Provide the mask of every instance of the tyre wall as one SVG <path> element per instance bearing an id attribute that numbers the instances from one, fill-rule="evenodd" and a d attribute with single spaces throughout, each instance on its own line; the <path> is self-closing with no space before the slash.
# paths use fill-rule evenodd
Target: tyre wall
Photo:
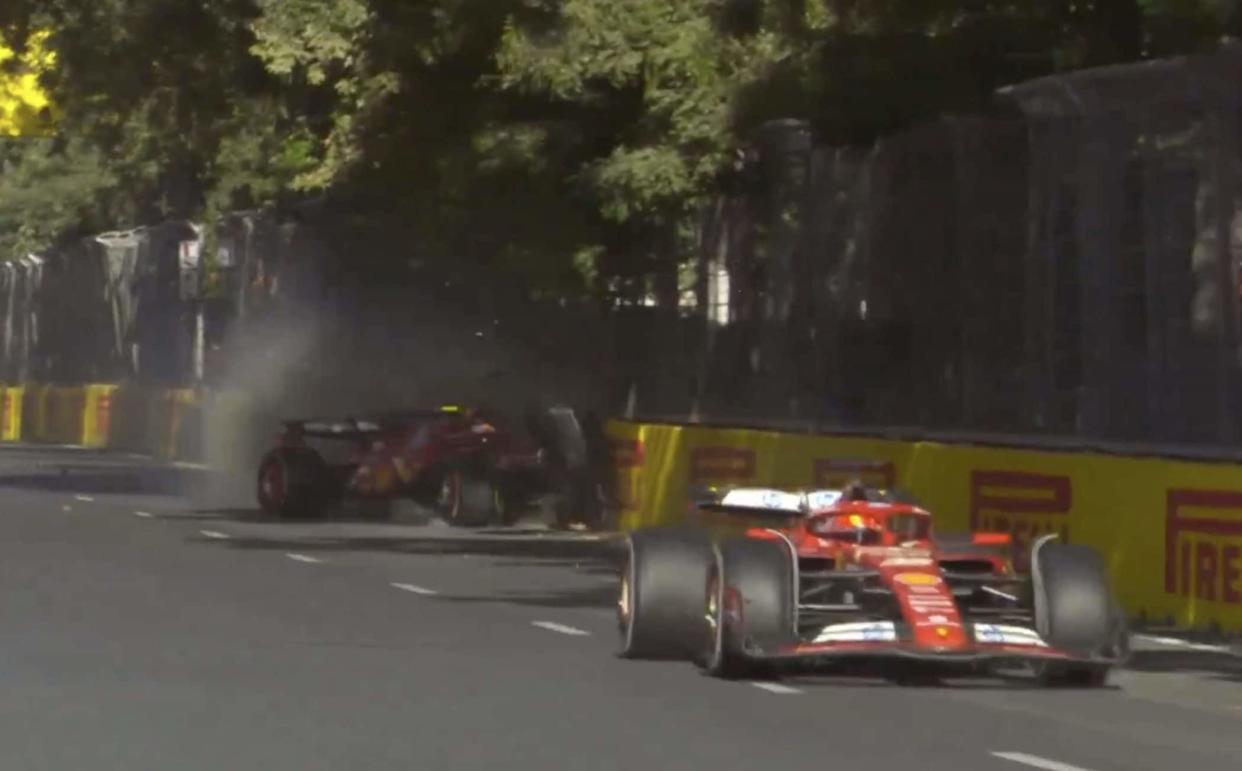
<path id="1" fill-rule="evenodd" d="M 698 485 L 837 486 L 848 477 L 860 477 L 871 484 L 906 489 L 934 514 L 941 531 L 976 529 L 1007 531 L 1023 546 L 1045 533 L 1056 533 L 1065 541 L 1095 546 L 1105 556 L 1122 603 L 1131 615 L 1188 626 L 1242 630 L 1242 468 L 1238 464 L 1184 461 L 1082 452 L 1058 452 L 931 442 L 906 442 L 849 436 L 813 435 L 613 421 L 608 427 L 615 463 L 623 529 L 682 522 L 689 512 L 690 492 Z"/>

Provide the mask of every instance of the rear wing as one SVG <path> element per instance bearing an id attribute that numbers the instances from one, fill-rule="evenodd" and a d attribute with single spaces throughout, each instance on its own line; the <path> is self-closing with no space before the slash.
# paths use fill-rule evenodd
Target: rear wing
<path id="1" fill-rule="evenodd" d="M 354 440 L 371 437 L 381 433 L 382 427 L 378 422 L 370 420 L 348 419 L 336 420 L 290 420 L 282 421 L 285 437 L 292 439 L 310 438 L 327 439 Z"/>
<path id="2" fill-rule="evenodd" d="M 841 497 L 841 492 L 836 490 L 790 491 L 771 488 L 736 488 L 720 491 L 708 488 L 700 491 L 694 496 L 693 506 L 699 513 L 721 515 L 732 517 L 782 522 L 805 517 L 812 510 L 830 505 Z"/>
<path id="3" fill-rule="evenodd" d="M 299 419 L 282 421 L 285 435 L 290 438 L 309 438 L 349 440 L 372 437 L 397 427 L 414 423 L 456 419 L 466 414 L 466 409 L 455 405 L 444 405 L 435 409 L 407 410 L 360 417 Z"/>

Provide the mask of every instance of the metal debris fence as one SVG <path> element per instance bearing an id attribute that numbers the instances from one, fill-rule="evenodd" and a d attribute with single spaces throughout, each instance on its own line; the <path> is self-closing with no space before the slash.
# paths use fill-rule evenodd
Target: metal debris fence
<path id="1" fill-rule="evenodd" d="M 534 303 L 476 277 L 465 284 L 476 316 L 491 318 L 500 338 L 533 356 L 531 367 L 577 368 L 599 393 L 599 408 L 638 416 L 868 430 L 887 427 L 1229 448 L 1242 434 L 1242 281 L 1242 47 L 1232 43 L 1215 54 L 1066 74 L 1002 89 L 989 114 L 944 118 L 860 148 L 817 148 L 807 127 L 791 120 L 768 125 L 756 138 L 738 180 L 702 213 L 698 254 L 666 262 L 692 278 L 677 303 L 647 301 L 596 311 Z M 212 240 L 188 222 L 97 236 L 53 253 L 10 260 L 0 271 L 0 376 L 7 382 L 136 381 L 175 384 L 210 380 L 229 329 L 254 328 L 292 304 L 359 309 L 376 303 L 324 287 L 343 271 L 313 227 L 244 211 L 219 222 Z M 462 284 L 446 291 L 437 283 L 428 289 L 444 304 L 462 303 Z M 202 248 L 214 243 L 214 273 L 203 273 Z M 377 318 L 400 318 L 402 299 L 397 295 Z"/>

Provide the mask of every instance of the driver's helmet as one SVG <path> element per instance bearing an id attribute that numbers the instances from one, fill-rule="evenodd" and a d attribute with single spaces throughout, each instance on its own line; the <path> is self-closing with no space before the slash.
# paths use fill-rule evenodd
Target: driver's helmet
<path id="1" fill-rule="evenodd" d="M 856 513 L 844 513 L 830 516 L 815 529 L 818 533 L 839 540 L 846 540 L 864 545 L 881 543 L 883 536 L 883 527 L 877 519 L 869 515 Z"/>
<path id="2" fill-rule="evenodd" d="M 849 502 L 864 502 L 869 500 L 869 494 L 868 489 L 861 480 L 854 479 L 848 482 L 844 487 L 842 491 L 842 500 Z"/>

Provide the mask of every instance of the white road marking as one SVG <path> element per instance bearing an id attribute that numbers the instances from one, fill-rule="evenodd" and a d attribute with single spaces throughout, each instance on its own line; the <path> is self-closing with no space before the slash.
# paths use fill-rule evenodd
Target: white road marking
<path id="1" fill-rule="evenodd" d="M 67 504 L 63 505 L 62 506 L 62 511 L 67 512 L 69 512 L 73 509 Z"/>
<path id="2" fill-rule="evenodd" d="M 217 540 L 225 540 L 230 537 L 226 534 L 218 531 L 210 530 L 201 530 L 200 534 L 207 538 Z"/>
<path id="3" fill-rule="evenodd" d="M 95 499 L 91 496 L 79 494 L 74 496 L 75 500 L 86 502 L 93 502 Z"/>
<path id="4" fill-rule="evenodd" d="M 763 682 L 752 682 L 751 685 L 762 690 L 775 694 L 786 695 L 793 695 L 801 693 L 799 689 L 777 683 Z"/>
<path id="5" fill-rule="evenodd" d="M 320 559 L 310 556 L 298 553 L 287 553 L 286 556 L 290 559 L 298 562 L 309 563 L 313 564 L 322 562 Z"/>
<path id="6" fill-rule="evenodd" d="M 436 590 L 430 589 L 413 584 L 403 583 L 391 583 L 390 586 L 400 590 L 426 596 L 431 596 L 439 594 Z"/>
<path id="7" fill-rule="evenodd" d="M 136 517 L 143 518 L 152 518 L 153 515 L 151 513 L 144 511 L 135 511 L 134 514 Z"/>
<path id="8" fill-rule="evenodd" d="M 1048 771 L 1089 771 L 1081 767 L 1020 752 L 990 752 L 993 756 L 1013 762 Z"/>
<path id="9" fill-rule="evenodd" d="M 589 636 L 589 632 L 569 626 L 547 621 L 536 621 L 531 622 L 533 626 L 555 632 L 572 636 Z"/>
<path id="10" fill-rule="evenodd" d="M 1134 639 L 1167 646 L 1183 648 L 1189 650 L 1230 654 L 1235 651 L 1228 646 L 1215 645 L 1196 643 L 1176 638 L 1144 635 L 1133 635 Z"/>

